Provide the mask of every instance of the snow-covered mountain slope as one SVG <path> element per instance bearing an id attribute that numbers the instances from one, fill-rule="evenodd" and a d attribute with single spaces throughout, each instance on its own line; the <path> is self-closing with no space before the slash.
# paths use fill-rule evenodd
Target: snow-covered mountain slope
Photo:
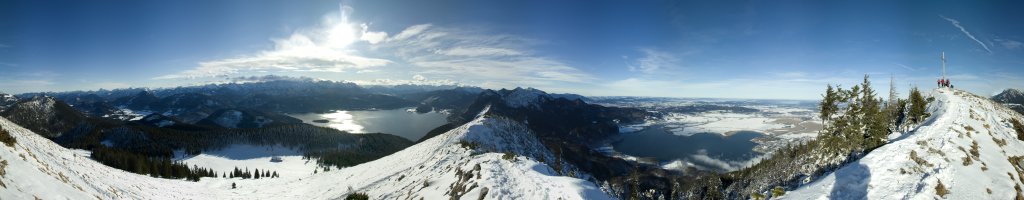
<path id="1" fill-rule="evenodd" d="M 0 144 L 1 173 L 0 199 L 30 199 L 34 197 L 45 199 L 314 199 L 337 199 L 356 192 L 368 194 L 372 199 L 445 199 L 453 197 L 466 199 L 611 199 L 593 183 L 585 180 L 589 176 L 576 170 L 567 163 L 556 164 L 558 158 L 545 148 L 525 126 L 515 121 L 498 118 L 479 117 L 462 126 L 381 159 L 351 167 L 306 175 L 268 179 L 246 179 L 204 178 L 198 182 L 152 178 L 107 167 L 88 158 L 88 152 L 66 149 L 1 117 L 0 125 L 18 140 L 13 148 Z M 558 174 L 567 174 L 585 178 L 580 179 Z M 558 172 L 551 166 L 564 166 Z M 232 189 L 234 183 L 238 188 Z"/>
<path id="2" fill-rule="evenodd" d="M 1024 154 L 1024 141 L 1019 140 L 1010 119 L 1024 120 L 1021 115 L 986 98 L 958 90 L 937 89 L 930 94 L 935 99 L 929 106 L 931 117 L 920 126 L 904 135 L 893 135 L 889 143 L 874 150 L 861 159 L 849 164 L 822 178 L 785 194 L 782 198 L 793 199 L 1002 199 L 1020 199 L 1024 163 L 1019 161 Z"/>
<path id="3" fill-rule="evenodd" d="M 528 107 L 535 108 L 539 107 L 539 102 L 540 104 L 553 98 L 545 92 L 537 89 L 531 88 L 520 88 L 518 87 L 509 91 L 504 89 L 497 92 L 502 98 L 505 102 L 507 106 L 511 107 L 516 108 Z"/>
<path id="4" fill-rule="evenodd" d="M 1007 89 L 996 95 L 992 97 L 993 100 L 997 102 L 1004 103 L 1011 103 L 1020 104 L 1024 103 L 1024 92 L 1022 92 L 1016 89 Z"/>
<path id="5" fill-rule="evenodd" d="M 18 98 L 13 95 L 2 93 L 0 93 L 0 112 L 2 112 L 8 107 L 18 102 Z"/>

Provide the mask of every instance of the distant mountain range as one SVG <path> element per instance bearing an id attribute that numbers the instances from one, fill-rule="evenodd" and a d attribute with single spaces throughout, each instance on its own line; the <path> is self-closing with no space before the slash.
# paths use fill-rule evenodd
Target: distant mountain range
<path id="1" fill-rule="evenodd" d="M 992 100 L 1002 104 L 1020 113 L 1024 114 L 1024 93 L 1016 89 L 1007 89 L 991 98 Z"/>
<path id="2" fill-rule="evenodd" d="M 374 86 L 363 87 L 353 83 L 304 79 L 276 79 L 271 81 L 259 82 L 216 84 L 198 86 L 155 89 L 130 88 L 126 89 L 48 93 L 28 93 L 15 96 L 9 95 L 0 95 L 0 110 L 4 109 L 18 100 L 40 96 L 49 96 L 64 102 L 88 116 L 121 120 L 136 120 L 153 113 L 164 115 L 188 123 L 198 123 L 214 114 L 226 109 L 256 111 L 267 113 L 322 113 L 337 110 L 393 109 L 408 107 L 416 107 L 418 112 L 424 112 L 454 109 L 467 106 L 483 89 L 472 87 L 417 85 Z M 282 118 L 279 116 L 260 116 L 267 119 Z M 295 120 L 277 120 L 281 122 L 302 122 Z M 218 123 L 206 123 L 211 126 Z"/>

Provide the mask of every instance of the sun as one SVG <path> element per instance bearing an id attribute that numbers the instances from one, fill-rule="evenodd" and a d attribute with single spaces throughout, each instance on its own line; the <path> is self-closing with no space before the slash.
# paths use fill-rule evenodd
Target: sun
<path id="1" fill-rule="evenodd" d="M 354 42 L 357 38 L 353 25 L 348 23 L 348 20 L 343 19 L 340 23 L 335 24 L 328 30 L 327 37 L 327 41 L 330 47 L 337 48 L 343 48 L 349 45 Z"/>

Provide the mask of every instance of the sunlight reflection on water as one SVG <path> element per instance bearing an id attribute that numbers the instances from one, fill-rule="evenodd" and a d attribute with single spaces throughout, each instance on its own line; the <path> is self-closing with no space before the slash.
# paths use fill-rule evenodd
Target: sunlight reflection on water
<path id="1" fill-rule="evenodd" d="M 334 113 L 328 113 L 321 116 L 331 122 L 328 125 L 329 127 L 344 131 L 351 133 L 364 133 L 364 127 L 360 125 L 356 124 L 353 115 L 349 114 L 348 111 L 337 111 Z"/>

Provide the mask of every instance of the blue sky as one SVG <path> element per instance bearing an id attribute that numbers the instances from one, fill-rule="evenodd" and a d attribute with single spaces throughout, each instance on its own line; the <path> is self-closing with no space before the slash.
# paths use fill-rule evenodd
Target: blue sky
<path id="1" fill-rule="evenodd" d="M 900 93 L 915 85 L 931 89 L 940 74 L 939 52 L 945 52 L 948 62 L 947 74 L 955 86 L 986 96 L 1009 87 L 1024 88 L 1024 26 L 1020 3 L 1009 1 L 901 1 L 856 1 L 715 1 L 711 2 L 639 1 L 248 1 L 0 1 L 0 92 L 62 91 L 130 87 L 166 87 L 226 81 L 231 77 L 274 74 L 350 81 L 367 84 L 390 84 L 409 83 L 438 84 L 455 83 L 493 88 L 534 87 L 548 91 L 598 95 L 796 99 L 817 99 L 827 83 L 849 86 L 859 82 L 864 74 L 870 74 L 880 93 L 887 94 L 890 75 L 895 75 Z"/>

